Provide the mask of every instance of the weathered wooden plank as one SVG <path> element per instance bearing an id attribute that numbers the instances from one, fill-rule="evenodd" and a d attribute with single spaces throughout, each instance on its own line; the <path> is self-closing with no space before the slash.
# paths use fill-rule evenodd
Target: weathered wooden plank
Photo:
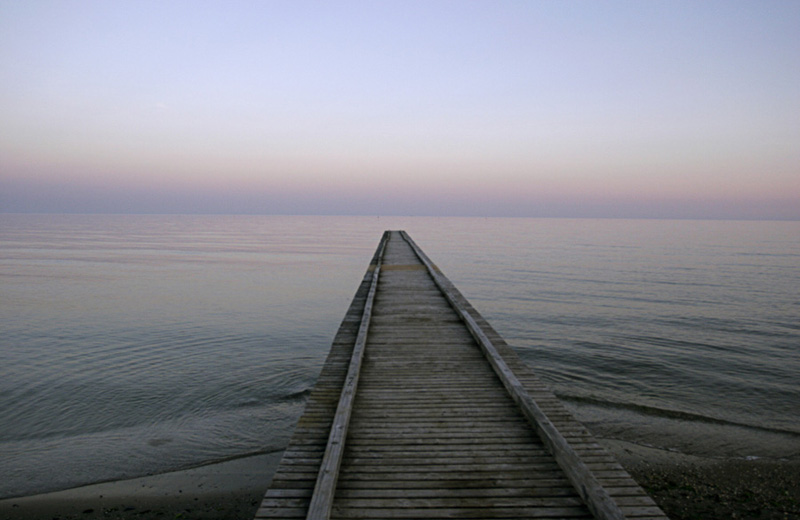
<path id="1" fill-rule="evenodd" d="M 460 449 L 464 449 L 468 447 L 491 445 L 489 446 L 504 445 L 524 446 L 533 441 L 530 437 L 519 437 L 517 438 L 505 438 L 501 439 L 483 438 L 473 439 L 465 438 L 454 441 L 450 441 L 441 438 L 427 439 L 413 439 L 403 438 L 395 440 L 385 438 L 381 439 L 355 438 L 352 439 L 352 445 L 360 447 L 369 446 L 383 446 L 390 445 L 407 447 L 408 446 L 422 446 L 440 448 L 447 446 L 456 446 Z"/>
<path id="2" fill-rule="evenodd" d="M 385 234 L 380 246 L 363 310 L 361 321 L 353 348 L 352 357 L 335 415 L 332 422 L 330 435 L 320 467 L 315 488 L 308 507 L 307 519 L 314 520 L 329 518 L 333 502 L 335 488 L 344 451 L 344 445 L 348 429 L 363 359 L 371 320 L 371 314 L 381 268 L 381 264 L 388 236 Z"/>
<path id="3" fill-rule="evenodd" d="M 375 520 L 401 518 L 411 519 L 426 518 L 432 519 L 443 518 L 478 518 L 482 519 L 499 518 L 526 518 L 549 519 L 588 518 L 588 513 L 584 507 L 529 507 L 494 507 L 472 508 L 425 508 L 417 509 L 404 507 L 391 509 L 369 508 L 337 508 L 335 512 L 337 517 L 357 519 L 370 519 Z"/>
<path id="4" fill-rule="evenodd" d="M 495 471 L 486 470 L 465 472 L 453 471 L 437 471 L 433 469 L 428 469 L 416 471 L 396 472 L 392 474 L 387 474 L 383 477 L 370 472 L 359 472 L 344 470 L 339 478 L 343 481 L 353 481 L 360 480 L 371 482 L 385 481 L 389 482 L 412 481 L 419 483 L 430 482 L 434 488 L 439 485 L 439 481 L 445 480 L 464 481 L 470 481 L 499 478 L 510 479 L 526 479 L 531 475 L 548 480 L 564 476 L 559 467 L 555 464 L 548 469 L 535 467 L 527 469 Z M 300 477 L 300 473 L 287 474 L 288 479 Z M 564 481 L 565 487 L 570 488 L 569 481 Z"/>
<path id="5" fill-rule="evenodd" d="M 528 477 L 523 478 L 499 477 L 466 480 L 450 479 L 436 481 L 406 480 L 383 481 L 373 479 L 369 480 L 341 480 L 336 491 L 345 490 L 399 490 L 411 492 L 411 490 L 445 490 L 448 494 L 452 489 L 467 490 L 482 490 L 505 489 L 547 490 L 569 496 L 575 496 L 575 493 L 565 476 L 561 474 L 556 477 L 543 477 L 536 479 Z"/>
<path id="6" fill-rule="evenodd" d="M 482 351 L 481 341 L 490 343 L 520 385 L 617 505 L 619 512 L 638 518 L 665 518 L 651 500 L 561 404 L 419 249 L 400 233 L 386 233 L 340 326 L 317 385 L 309 396 L 305 410 L 256 518 L 324 518 L 308 507 L 323 474 L 325 443 L 332 437 L 331 424 L 338 424 L 335 414 L 353 358 L 362 355 L 358 383 L 347 422 L 347 435 L 339 456 L 340 466 L 329 509 L 332 518 L 586 518 L 591 516 L 577 492 L 508 393 Z M 369 331 L 359 354 L 359 333 L 367 326 Z M 363 317 L 370 301 L 371 305 L 366 326 Z"/>
<path id="7" fill-rule="evenodd" d="M 624 514 L 616 503 L 578 456 L 567 441 L 533 400 L 502 357 L 498 353 L 494 345 L 472 316 L 460 304 L 443 281 L 442 276 L 432 265 L 425 255 L 405 233 L 401 233 L 420 259 L 426 266 L 431 276 L 458 313 L 486 355 L 488 360 L 514 399 L 534 425 L 538 432 L 590 509 L 596 517 L 605 520 L 619 520 L 625 518 Z"/>
<path id="8" fill-rule="evenodd" d="M 566 497 L 574 499 L 574 492 L 570 489 L 555 487 L 539 487 L 535 488 L 527 487 L 514 488 L 510 487 L 490 487 L 486 488 L 472 488 L 466 489 L 462 488 L 408 489 L 345 489 L 337 490 L 337 496 L 343 499 L 359 499 L 390 498 L 418 499 L 422 498 L 437 499 L 464 499 L 507 498 L 511 499 L 519 497 L 530 498 L 547 498 Z"/>
<path id="9" fill-rule="evenodd" d="M 376 263 L 379 252 L 377 249 L 371 263 L 361 282 L 332 343 L 331 349 L 316 386 L 309 396 L 306 410 L 317 409 L 327 410 L 326 418 L 328 422 L 326 428 L 327 432 L 334 413 L 352 352 L 353 346 L 361 320 L 364 305 L 372 277 L 372 266 Z M 281 480 L 280 471 L 274 476 L 270 489 L 308 492 L 315 486 L 315 477 L 304 480 Z M 309 445 L 297 445 L 293 438 L 284 455 L 284 460 L 298 453 L 312 454 L 323 453 L 325 448 L 325 441 Z M 305 507 L 294 512 L 290 509 L 282 509 L 267 513 L 262 508 L 256 517 L 283 518 L 296 516 L 304 519 L 306 511 Z M 327 391 L 321 393 L 320 388 L 331 386 L 336 387 L 336 399 L 320 398 L 320 394 L 327 395 Z"/>
<path id="10" fill-rule="evenodd" d="M 399 507 L 406 508 L 486 508 L 488 502 L 481 497 L 468 496 L 470 497 L 380 497 L 357 498 L 343 497 L 336 503 L 339 508 L 395 508 Z M 580 499 L 574 496 L 554 497 L 538 497 L 519 496 L 515 497 L 494 497 L 491 502 L 493 507 L 579 507 L 583 504 Z"/>
<path id="11" fill-rule="evenodd" d="M 351 466 L 357 465 L 357 471 L 359 475 L 375 475 L 377 479 L 387 472 L 392 478 L 397 474 L 406 473 L 410 474 L 423 473 L 427 475 L 449 473 L 469 473 L 470 478 L 483 472 L 503 472 L 509 475 L 515 475 L 519 472 L 524 475 L 532 471 L 558 471 L 558 466 L 552 459 L 539 462 L 522 462 L 518 463 L 512 462 L 505 463 L 481 461 L 473 463 L 463 463 L 455 464 L 438 463 L 411 465 L 405 464 L 403 460 L 395 463 L 388 461 L 384 464 L 370 465 L 352 459 L 348 461 Z"/>
<path id="12" fill-rule="evenodd" d="M 551 457 L 544 452 L 536 456 L 521 456 L 509 451 L 506 456 L 498 455 L 491 457 L 462 454 L 452 456 L 400 457 L 396 459 L 401 462 L 403 466 L 408 467 L 443 465 L 457 465 L 462 468 L 469 465 L 504 464 L 540 464 L 553 461 Z M 387 455 L 383 454 L 379 457 L 355 456 L 349 459 L 351 464 L 361 467 L 368 468 L 373 465 L 382 467 L 387 461 Z M 310 459 L 307 463 L 313 463 Z"/>

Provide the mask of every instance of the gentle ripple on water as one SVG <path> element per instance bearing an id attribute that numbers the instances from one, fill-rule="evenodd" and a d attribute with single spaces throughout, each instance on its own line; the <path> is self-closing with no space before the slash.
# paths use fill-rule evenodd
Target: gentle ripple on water
<path id="1" fill-rule="evenodd" d="M 95 216 L 0 215 L 0 471 L 7 477 L 0 485 L 0 498 L 167 470 L 281 448 L 286 444 L 338 326 L 384 228 L 406 230 L 535 370 L 597 435 L 708 456 L 800 457 L 799 388 L 800 224 L 791 222 L 690 222 L 493 219 L 311 217 Z"/>
<path id="2" fill-rule="evenodd" d="M 453 258 L 453 252 L 417 240 L 513 346 L 597 434 L 708 456 L 800 456 L 800 412 L 798 312 L 800 288 L 800 224 L 791 222 L 538 221 L 513 218 L 494 228 L 490 239 L 478 230 L 480 247 L 458 251 L 458 258 L 472 258 L 473 262 L 454 261 L 455 270 L 441 258 Z M 491 276 L 483 276 L 476 266 L 491 266 Z"/>

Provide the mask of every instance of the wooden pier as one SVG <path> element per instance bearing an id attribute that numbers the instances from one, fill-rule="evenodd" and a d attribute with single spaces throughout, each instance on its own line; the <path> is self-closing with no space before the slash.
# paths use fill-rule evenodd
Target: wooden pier
<path id="1" fill-rule="evenodd" d="M 539 518 L 666 519 L 665 515 L 614 459 L 562 405 L 404 232 L 386 232 L 335 338 L 328 357 L 284 456 L 258 511 L 256 519 L 289 518 L 327 519 Z"/>

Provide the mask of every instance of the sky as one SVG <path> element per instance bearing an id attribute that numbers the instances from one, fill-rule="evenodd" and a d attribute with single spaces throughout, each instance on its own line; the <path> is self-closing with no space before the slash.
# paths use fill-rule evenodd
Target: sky
<path id="1" fill-rule="evenodd" d="M 74 1 L 0 0 L 0 212 L 83 213 L 198 213 L 772 219 L 800 220 L 800 1 L 422 1 Z"/>

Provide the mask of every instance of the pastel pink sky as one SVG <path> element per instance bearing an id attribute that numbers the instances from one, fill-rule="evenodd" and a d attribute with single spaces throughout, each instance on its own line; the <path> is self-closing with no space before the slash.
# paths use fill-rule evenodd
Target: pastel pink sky
<path id="1" fill-rule="evenodd" d="M 71 212 L 341 214 L 800 219 L 800 5 L 796 2 L 217 2 L 0 2 L 0 212 Z"/>

